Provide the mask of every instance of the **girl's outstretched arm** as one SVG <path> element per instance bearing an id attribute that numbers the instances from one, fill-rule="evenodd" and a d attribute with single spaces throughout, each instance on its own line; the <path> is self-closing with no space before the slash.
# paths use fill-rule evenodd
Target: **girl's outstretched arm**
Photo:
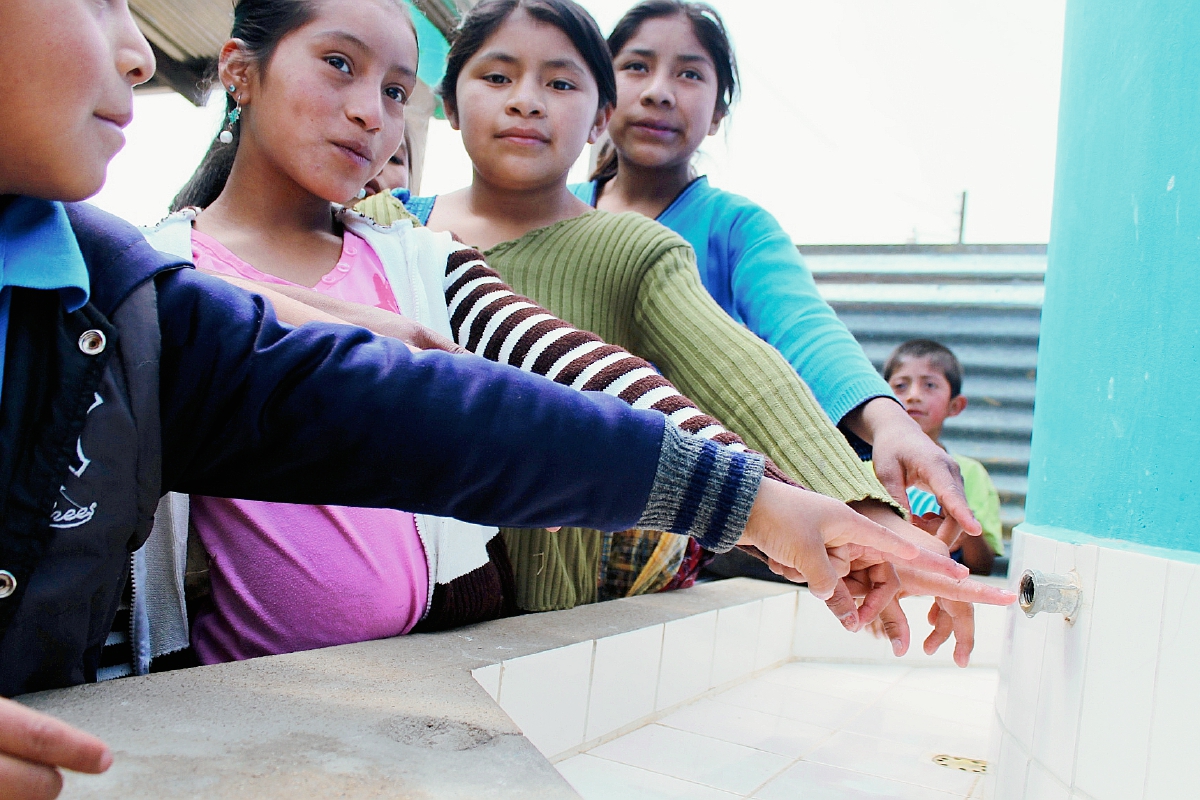
<path id="1" fill-rule="evenodd" d="M 744 453 L 748 449 L 742 439 L 687 398 L 645 360 L 559 318 L 541 306 L 511 289 L 477 250 L 463 246 L 448 256 L 444 287 L 454 341 L 469 352 L 537 374 L 581 391 L 599 391 L 616 397 L 636 408 L 659 410 L 676 427 Z M 781 482 L 800 486 L 768 459 L 767 476 Z"/>

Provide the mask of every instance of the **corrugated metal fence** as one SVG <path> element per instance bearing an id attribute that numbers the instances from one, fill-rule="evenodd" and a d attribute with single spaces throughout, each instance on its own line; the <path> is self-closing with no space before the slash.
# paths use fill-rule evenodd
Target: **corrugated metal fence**
<path id="1" fill-rule="evenodd" d="M 964 366 L 964 393 L 970 402 L 963 414 L 946 422 L 943 443 L 952 451 L 978 459 L 986 466 L 1000 492 L 1005 530 L 1023 519 L 1032 428 L 1037 349 L 1046 257 L 1046 245 L 890 245 L 886 246 L 804 246 L 800 248 L 825 297 L 854 334 L 879 370 L 893 347 L 910 338 L 929 338 L 942 342 L 956 353 Z"/>

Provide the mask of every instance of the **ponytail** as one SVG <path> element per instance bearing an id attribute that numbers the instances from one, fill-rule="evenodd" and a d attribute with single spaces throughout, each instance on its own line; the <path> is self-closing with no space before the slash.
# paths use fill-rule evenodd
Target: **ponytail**
<path id="1" fill-rule="evenodd" d="M 206 208 L 214 202 L 223 191 L 233 166 L 240 137 L 240 125 L 234 125 L 230 127 L 233 135 L 232 143 L 226 144 L 215 138 L 194 173 L 171 201 L 170 209 L 172 213 L 188 207 Z M 223 119 L 227 119 L 228 114 L 235 106 L 232 96 L 227 96 L 226 115 Z"/>
<path id="2" fill-rule="evenodd" d="M 616 149 L 611 140 L 606 137 L 598 153 L 596 166 L 588 180 L 593 181 L 598 181 L 601 185 L 611 180 L 617 175 L 619 159 Z"/>

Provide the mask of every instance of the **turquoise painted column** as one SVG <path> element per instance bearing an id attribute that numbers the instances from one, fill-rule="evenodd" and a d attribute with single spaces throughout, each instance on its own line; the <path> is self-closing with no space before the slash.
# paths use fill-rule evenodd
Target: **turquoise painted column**
<path id="1" fill-rule="evenodd" d="M 1072 0 L 1068 2 L 1053 218 L 1039 354 L 1035 418 L 1026 519 L 1030 526 L 1061 539 L 1097 538 L 1178 551 L 1188 561 L 1200 550 L 1200 302 L 1200 3 L 1195 0 Z"/>

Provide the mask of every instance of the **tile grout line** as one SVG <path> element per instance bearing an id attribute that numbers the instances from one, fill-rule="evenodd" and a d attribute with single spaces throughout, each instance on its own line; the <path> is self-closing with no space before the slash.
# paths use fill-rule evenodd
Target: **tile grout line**
<path id="1" fill-rule="evenodd" d="M 624 767 L 679 781 L 693 785 L 701 788 L 715 790 L 733 796 L 745 796 L 731 791 L 700 782 L 695 780 L 657 771 L 645 767 L 637 766 L 606 757 L 585 752 L 577 755 L 588 755 L 593 758 Z"/>
<path id="2" fill-rule="evenodd" d="M 581 740 L 586 738 L 591 708 L 593 683 L 594 677 L 597 646 L 597 639 L 591 639 L 591 653 L 589 665 L 589 673 L 586 690 L 586 696 L 581 735 Z"/>
<path id="3" fill-rule="evenodd" d="M 666 622 L 661 625 L 661 634 L 659 648 L 659 654 L 658 667 L 656 671 L 654 696 L 653 700 L 652 709 L 657 711 L 658 705 L 659 691 L 662 684 L 663 674 L 663 663 L 665 659 L 666 645 Z M 693 615 L 682 619 L 692 619 L 700 615 Z"/>
<path id="4" fill-rule="evenodd" d="M 792 767 L 805 760 L 805 756 L 814 752 L 838 734 L 844 731 L 844 727 L 831 730 L 829 734 L 817 742 L 810 748 L 794 759 L 783 768 L 771 776 L 745 796 L 750 797 L 757 793 Z M 895 687 L 895 682 L 879 695 L 873 703 L 867 705 L 860 713 L 850 718 L 846 723 L 851 723 L 867 712 Z"/>
<path id="5" fill-rule="evenodd" d="M 1149 739 L 1147 743 L 1146 760 L 1145 766 L 1146 770 L 1142 790 L 1142 797 L 1145 798 L 1149 787 L 1151 774 L 1150 766 L 1154 740 L 1154 724 L 1156 715 L 1159 675 L 1162 663 L 1162 652 L 1167 621 L 1167 600 L 1168 594 L 1164 585 L 1164 595 L 1160 615 L 1160 628 L 1156 652 L 1154 680 L 1151 698 L 1151 710 L 1149 732 Z M 1169 587 L 1170 581 L 1170 564 L 1167 564 L 1167 578 L 1165 582 Z M 1191 576 L 1188 578 L 1188 588 L 1190 591 Z M 1184 600 L 1188 592 L 1184 592 Z"/>
<path id="6" fill-rule="evenodd" d="M 1079 693 L 1079 708 L 1077 713 L 1075 742 L 1072 752 L 1072 759 L 1070 773 L 1070 780 L 1067 786 L 1068 792 L 1074 793 L 1076 789 L 1076 782 L 1083 713 L 1085 702 L 1087 665 L 1092 647 L 1091 626 L 1094 617 L 1095 599 L 1095 588 L 1098 583 L 1100 568 L 1100 553 L 1097 547 L 1093 576 L 1092 597 L 1088 611 L 1087 649 L 1084 654 L 1084 663 L 1081 667 L 1081 683 Z M 1083 545 L 1072 545 L 1073 549 L 1072 553 L 1074 569 L 1078 575 L 1078 556 Z M 1030 755 L 1031 761 L 1034 756 Z"/>

